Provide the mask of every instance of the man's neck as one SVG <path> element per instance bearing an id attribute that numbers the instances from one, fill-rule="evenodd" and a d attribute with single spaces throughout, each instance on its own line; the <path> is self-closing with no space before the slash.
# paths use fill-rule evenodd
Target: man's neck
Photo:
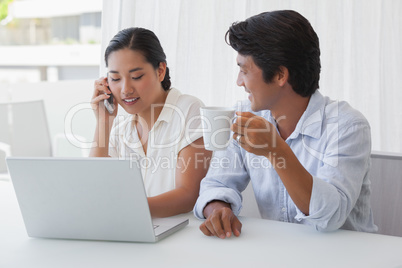
<path id="1" fill-rule="evenodd" d="M 271 111 L 272 116 L 276 120 L 278 129 L 281 137 L 285 140 L 292 134 L 296 127 L 296 126 L 307 107 L 310 99 L 310 97 L 303 97 L 294 92 L 292 88 L 285 93 L 287 95 L 283 98 L 281 98 L 281 102 L 276 105 Z"/>

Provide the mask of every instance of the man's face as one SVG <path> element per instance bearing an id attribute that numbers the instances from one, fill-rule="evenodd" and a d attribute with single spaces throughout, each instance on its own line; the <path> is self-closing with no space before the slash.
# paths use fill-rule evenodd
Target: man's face
<path id="1" fill-rule="evenodd" d="M 281 88 L 274 82 L 266 83 L 263 78 L 263 73 L 261 69 L 255 64 L 253 58 L 250 56 L 244 56 L 238 53 L 237 59 L 237 63 L 240 68 L 237 80 L 237 85 L 244 87 L 246 92 L 249 93 L 249 97 L 248 97 L 251 102 L 251 108 L 253 111 L 257 111 L 269 109 L 273 108 L 275 104 L 281 96 Z"/>

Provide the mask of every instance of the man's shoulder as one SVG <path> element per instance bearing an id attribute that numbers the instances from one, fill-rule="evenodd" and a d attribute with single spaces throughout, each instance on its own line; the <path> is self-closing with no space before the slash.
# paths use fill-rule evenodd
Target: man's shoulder
<path id="1" fill-rule="evenodd" d="M 179 90 L 171 88 L 173 89 L 171 90 L 175 90 L 177 93 L 176 105 L 182 107 L 188 107 L 193 105 L 204 106 L 203 102 L 198 98 L 192 95 L 188 94 L 184 94 L 179 91 Z"/>
<path id="2" fill-rule="evenodd" d="M 329 97 L 325 97 L 325 105 L 324 112 L 326 120 L 330 120 L 333 118 L 337 118 L 339 123 L 343 125 L 349 125 L 360 124 L 369 125 L 369 124 L 365 116 L 359 111 L 350 105 L 348 102 L 344 101 L 331 100 Z"/>

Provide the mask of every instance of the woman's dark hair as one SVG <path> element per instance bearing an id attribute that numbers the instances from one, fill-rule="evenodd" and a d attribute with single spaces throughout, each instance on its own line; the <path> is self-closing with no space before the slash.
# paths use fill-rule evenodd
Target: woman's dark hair
<path id="1" fill-rule="evenodd" d="M 231 46 L 240 54 L 246 56 L 251 56 L 258 67 L 262 69 L 264 81 L 267 83 L 271 82 L 274 76 L 281 71 L 280 66 L 286 67 L 289 72 L 289 83 L 295 92 L 304 97 L 310 96 L 319 88 L 320 68 L 321 70 L 320 57 L 319 40 L 317 35 L 307 19 L 295 11 L 289 10 L 283 10 L 281 11 L 265 12 L 249 18 L 242 22 L 235 23 L 230 27 L 225 36 L 226 42 Z"/>
<path id="2" fill-rule="evenodd" d="M 108 67 L 108 59 L 110 54 L 115 51 L 127 48 L 131 49 L 131 50 L 140 52 L 151 65 L 156 69 L 158 68 L 161 62 L 166 63 L 166 56 L 160 43 L 158 39 L 155 34 L 151 31 L 143 28 L 132 27 L 120 31 L 113 37 L 105 51 L 105 59 L 106 67 Z M 171 84 L 169 73 L 169 69 L 170 68 L 166 67 L 166 73 L 164 79 L 161 83 L 163 89 L 167 92 L 170 88 Z"/>

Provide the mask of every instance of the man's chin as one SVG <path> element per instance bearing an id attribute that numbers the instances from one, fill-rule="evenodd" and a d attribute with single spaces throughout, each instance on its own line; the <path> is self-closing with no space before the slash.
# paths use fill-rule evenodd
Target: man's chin
<path id="1" fill-rule="evenodd" d="M 250 102 L 251 109 L 253 112 L 257 112 L 261 109 L 258 109 L 258 105 L 256 105 L 255 101 L 252 95 L 250 94 L 248 95 L 248 99 Z"/>
<path id="2" fill-rule="evenodd" d="M 258 112 L 266 110 L 270 110 L 270 109 L 267 104 L 266 106 L 265 104 L 265 107 L 262 103 L 262 106 L 260 102 L 260 104 L 255 103 L 255 101 L 253 100 L 250 101 L 251 110 L 254 112 Z"/>
<path id="3" fill-rule="evenodd" d="M 254 112 L 258 112 L 262 110 L 264 109 L 262 109 L 256 105 L 252 102 L 251 103 L 251 110 Z"/>

